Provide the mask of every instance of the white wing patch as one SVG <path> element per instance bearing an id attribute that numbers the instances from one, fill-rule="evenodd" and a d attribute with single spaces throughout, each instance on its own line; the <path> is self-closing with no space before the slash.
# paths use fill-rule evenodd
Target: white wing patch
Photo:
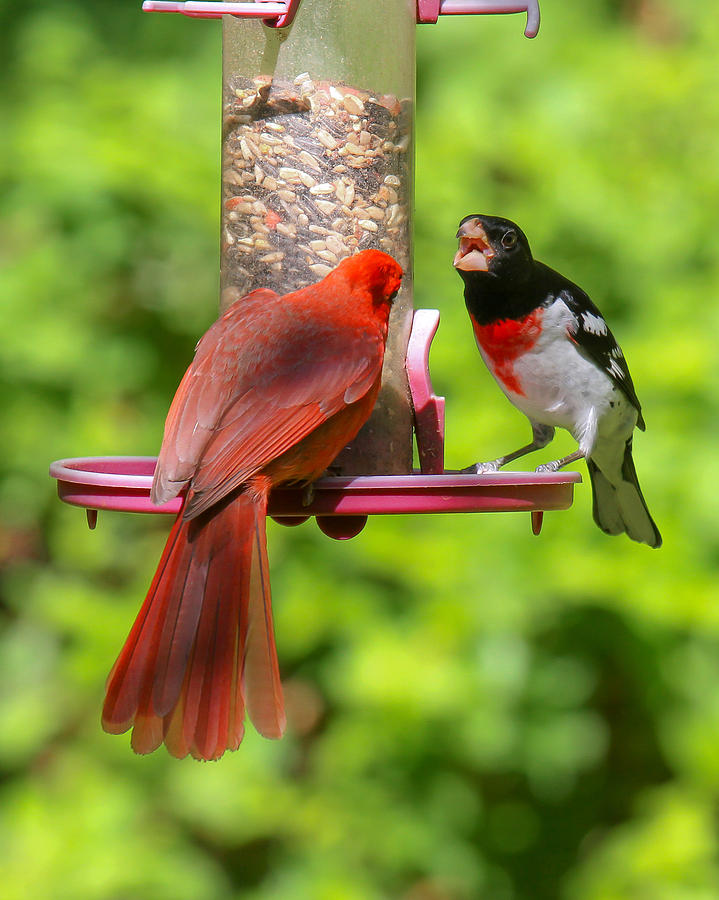
<path id="1" fill-rule="evenodd" d="M 613 358 L 609 360 L 609 364 L 608 368 L 611 375 L 618 379 L 620 382 L 624 382 L 625 376 L 623 371 L 620 365 L 619 366 L 616 359 Z"/>
<path id="2" fill-rule="evenodd" d="M 603 318 L 588 311 L 581 313 L 583 331 L 599 336 L 606 336 L 608 332 L 608 328 L 606 323 Z"/>

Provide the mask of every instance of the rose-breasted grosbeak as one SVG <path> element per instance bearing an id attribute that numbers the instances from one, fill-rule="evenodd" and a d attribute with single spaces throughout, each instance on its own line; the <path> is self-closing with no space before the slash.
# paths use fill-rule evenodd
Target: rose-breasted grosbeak
<path id="1" fill-rule="evenodd" d="M 539 467 L 536 471 L 555 471 L 585 456 L 593 490 L 593 516 L 600 529 L 609 534 L 626 533 L 632 539 L 658 548 L 663 541 L 641 494 L 632 456 L 632 438 L 634 427 L 645 428 L 640 405 L 622 352 L 597 307 L 580 287 L 545 265 L 533 259 L 527 238 L 518 226 L 507 219 L 475 214 L 463 218 L 458 231 L 459 247 L 453 263 L 464 282 L 464 297 L 482 358 L 508 399 L 531 420 L 532 443 L 490 462 L 479 463 L 464 470 L 479 473 L 491 472 L 551 442 L 556 426 L 566 428 L 578 442 L 577 452 Z"/>

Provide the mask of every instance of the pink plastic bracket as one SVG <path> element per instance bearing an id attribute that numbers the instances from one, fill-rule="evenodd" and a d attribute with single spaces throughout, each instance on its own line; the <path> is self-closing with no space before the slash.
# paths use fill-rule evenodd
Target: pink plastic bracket
<path id="1" fill-rule="evenodd" d="M 270 27 L 282 28 L 291 25 L 301 0 L 257 0 L 253 2 L 209 2 L 205 0 L 188 0 L 181 2 L 174 0 L 144 0 L 142 8 L 145 12 L 177 13 L 193 18 L 221 18 L 225 15 L 260 18 Z M 520 2 L 513 0 L 417 0 L 417 23 L 436 23 L 440 15 L 475 15 L 527 13 L 527 23 L 524 34 L 530 38 L 535 37 L 539 30 L 540 16 L 538 0 L 527 0 Z"/>
<path id="2" fill-rule="evenodd" d="M 415 311 L 407 350 L 406 367 L 414 411 L 416 439 L 421 472 L 425 474 L 442 474 L 444 470 L 445 399 L 434 394 L 429 372 L 429 354 L 431 343 L 439 326 L 440 315 L 438 310 L 419 309 Z"/>
<path id="3" fill-rule="evenodd" d="M 142 8 L 145 12 L 178 13 L 193 18 L 222 18 L 225 14 L 240 17 L 262 18 L 269 27 L 285 27 L 291 24 L 299 6 L 301 0 L 257 0 L 257 2 L 201 2 L 201 0 L 187 0 L 187 2 L 174 2 L 174 0 L 144 0 Z"/>
<path id="4" fill-rule="evenodd" d="M 524 33 L 526 37 L 532 38 L 537 35 L 540 23 L 540 13 L 538 0 L 526 0 L 522 3 L 515 0 L 417 0 L 417 22 L 435 24 L 438 19 L 439 15 L 477 15 L 500 14 L 527 13 L 527 22 Z"/>

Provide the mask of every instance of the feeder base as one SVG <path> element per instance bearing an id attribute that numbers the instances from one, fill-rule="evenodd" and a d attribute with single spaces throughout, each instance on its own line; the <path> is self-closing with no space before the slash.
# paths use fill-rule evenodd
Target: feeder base
<path id="1" fill-rule="evenodd" d="M 414 474 L 397 476 L 328 477 L 315 481 L 313 502 L 308 506 L 302 506 L 303 492 L 301 487 L 276 488 L 269 497 L 268 514 L 284 524 L 297 524 L 312 516 L 317 517 L 319 526 L 332 537 L 343 539 L 359 533 L 368 515 L 457 513 L 464 512 L 531 512 L 535 534 L 541 526 L 540 512 L 570 508 L 574 485 L 581 482 L 581 474 L 574 472 L 543 473 L 529 472 L 501 472 L 478 475 L 447 472 L 439 475 Z M 50 475 L 57 479 L 59 496 L 64 502 L 90 510 L 109 510 L 177 515 L 182 505 L 181 496 L 157 507 L 150 502 L 150 490 L 157 457 L 88 457 L 59 460 L 50 465 Z"/>

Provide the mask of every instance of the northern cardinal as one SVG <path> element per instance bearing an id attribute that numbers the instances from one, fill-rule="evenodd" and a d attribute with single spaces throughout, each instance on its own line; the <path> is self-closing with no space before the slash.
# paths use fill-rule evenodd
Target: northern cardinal
<path id="1" fill-rule="evenodd" d="M 162 504 L 186 489 L 183 506 L 172 529 L 144 603 L 108 679 L 102 720 L 105 731 L 121 734 L 133 726 L 131 745 L 137 753 L 150 753 L 164 741 L 171 755 L 209 760 L 238 747 L 243 737 L 245 708 L 258 731 L 268 738 L 280 738 L 286 725 L 273 628 L 265 527 L 268 495 L 274 486 L 288 483 L 309 484 L 320 476 L 369 417 L 379 390 L 391 302 L 399 287 L 403 270 L 388 254 L 368 249 L 346 260 L 318 283 L 283 296 L 262 288 L 235 302 L 202 337 L 170 407 L 151 492 L 152 502 Z"/>
<path id="2" fill-rule="evenodd" d="M 566 428 L 578 443 L 577 452 L 539 467 L 536 471 L 553 471 L 584 456 L 593 488 L 593 516 L 598 526 L 608 534 L 626 533 L 631 539 L 656 548 L 663 542 L 640 490 L 632 455 L 633 428 L 645 429 L 644 419 L 624 355 L 598 309 L 582 289 L 557 272 L 533 258 L 527 238 L 517 225 L 504 218 L 473 214 L 462 219 L 457 235 L 460 244 L 453 263 L 463 280 L 465 300 L 481 356 L 509 400 L 531 420 L 532 443 L 490 462 L 478 463 L 465 470 L 477 473 L 492 472 L 528 453 L 546 446 L 553 439 L 555 427 Z"/>

